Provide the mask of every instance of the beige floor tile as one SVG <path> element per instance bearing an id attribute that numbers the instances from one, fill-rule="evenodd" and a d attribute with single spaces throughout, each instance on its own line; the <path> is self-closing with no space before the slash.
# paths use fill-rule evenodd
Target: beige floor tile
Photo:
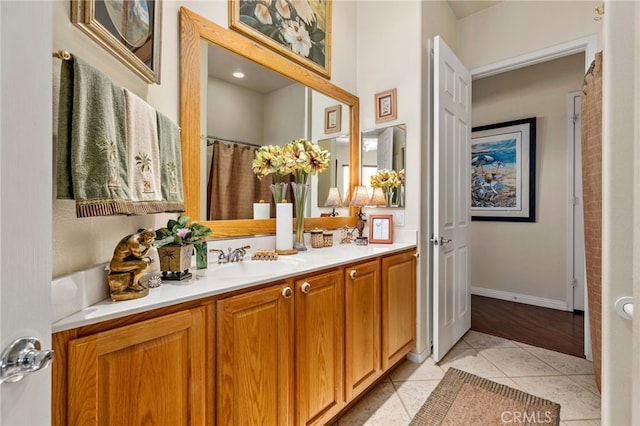
<path id="1" fill-rule="evenodd" d="M 505 374 L 497 368 L 490 362 L 482 356 L 474 349 L 467 349 L 453 350 L 452 348 L 439 364 L 445 371 L 452 367 L 486 378 L 501 377 L 505 377 Z"/>
<path id="2" fill-rule="evenodd" d="M 532 394 L 555 402 L 561 404 L 561 420 L 566 421 L 571 420 L 600 419 L 600 397 L 579 385 L 566 376 L 548 376 L 546 377 L 517 377 L 513 379 L 524 390 Z"/>
<path id="3" fill-rule="evenodd" d="M 436 365 L 432 358 L 430 357 L 420 364 L 406 360 L 392 371 L 389 376 L 392 381 L 421 380 L 440 380 L 444 375 L 444 371 L 440 366 Z"/>
<path id="4" fill-rule="evenodd" d="M 593 364 L 585 359 L 557 352 L 542 348 L 528 347 L 524 349 L 526 350 L 538 358 L 550 365 L 561 373 L 566 375 L 581 374 L 593 374 Z"/>
<path id="5" fill-rule="evenodd" d="M 559 372 L 533 355 L 523 348 L 502 348 L 500 349 L 483 349 L 479 351 L 481 355 L 486 358 L 503 372 L 507 377 L 535 376 L 548 376 L 559 375 Z"/>
<path id="6" fill-rule="evenodd" d="M 477 349 L 484 348 L 516 347 L 517 346 L 513 341 L 499 337 L 485 334 L 470 330 L 464 335 L 462 339 L 473 348 Z"/>
<path id="7" fill-rule="evenodd" d="M 439 380 L 426 380 L 422 381 L 413 381 L 395 382 L 394 385 L 399 396 L 410 417 L 413 418 L 418 411 L 423 405 L 433 390 L 437 387 Z"/>
<path id="8" fill-rule="evenodd" d="M 567 376 L 572 380 L 577 383 L 581 385 L 595 394 L 600 396 L 600 392 L 598 389 L 595 379 L 595 375 L 591 374 L 587 375 L 573 375 Z"/>
<path id="9" fill-rule="evenodd" d="M 565 421 L 561 422 L 561 426 L 601 426 L 601 420 L 599 419 L 592 419 L 590 420 Z"/>
<path id="10" fill-rule="evenodd" d="M 353 407 L 338 420 L 338 426 L 366 425 L 375 426 L 406 426 L 411 420 L 391 382 L 385 381 L 376 386 Z"/>
<path id="11" fill-rule="evenodd" d="M 460 339 L 451 349 L 468 349 L 472 347 L 463 339 Z"/>

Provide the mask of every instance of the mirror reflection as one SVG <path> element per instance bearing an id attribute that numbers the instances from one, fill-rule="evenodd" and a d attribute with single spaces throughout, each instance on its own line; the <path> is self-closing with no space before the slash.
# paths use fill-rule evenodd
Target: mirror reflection
<path id="1" fill-rule="evenodd" d="M 272 175 L 258 180 L 252 171 L 251 164 L 259 147 L 265 145 L 283 145 L 295 139 L 308 139 L 331 152 L 330 168 L 312 177 L 310 200 L 323 199 L 316 205 L 323 207 L 328 194 L 328 188 L 337 185 L 342 194 L 349 184 L 349 107 L 327 96 L 211 43 L 206 43 L 201 59 L 206 70 L 207 81 L 201 101 L 203 152 L 200 192 L 202 220 L 231 220 L 256 218 L 253 204 L 263 201 L 270 204 L 268 217 L 275 218 L 275 207 L 270 188 Z M 305 215 L 320 216 L 320 211 L 308 204 Z M 284 198 L 292 199 L 290 192 Z M 326 116 L 327 109 L 332 115 Z"/>
<path id="2" fill-rule="evenodd" d="M 405 169 L 406 129 L 404 124 L 364 131 L 362 132 L 361 171 L 361 183 L 367 187 L 369 195 L 374 195 L 374 190 L 383 192 L 386 202 L 386 207 L 404 207 L 405 195 L 405 188 L 404 179 Z"/>

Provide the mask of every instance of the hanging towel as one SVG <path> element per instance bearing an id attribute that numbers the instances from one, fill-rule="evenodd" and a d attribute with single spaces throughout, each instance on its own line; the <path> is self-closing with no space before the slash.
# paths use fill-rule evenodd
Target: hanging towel
<path id="1" fill-rule="evenodd" d="M 109 78 L 77 57 L 72 55 L 71 59 L 61 62 L 58 109 L 58 133 L 56 149 L 56 171 L 57 199 L 75 199 L 77 217 L 87 217 L 126 214 L 139 214 L 184 211 L 180 138 L 177 126 L 165 118 L 161 119 L 153 108 L 134 94 L 113 83 Z M 167 178 L 163 180 L 160 163 L 166 156 Z"/>
<path id="2" fill-rule="evenodd" d="M 184 200 L 182 168 L 181 153 L 181 140 L 179 127 L 171 120 L 161 113 L 157 111 L 157 123 L 159 144 L 162 199 L 165 203 L 165 207 L 166 211 L 173 211 L 180 212 L 184 211 Z"/>
<path id="3" fill-rule="evenodd" d="M 124 89 L 126 105 L 126 123 L 127 133 L 129 182 L 132 213 L 137 214 L 155 213 L 163 211 L 160 177 L 160 160 L 156 111 L 143 100 L 128 90 Z"/>
<path id="4" fill-rule="evenodd" d="M 60 199 L 76 199 L 76 213 L 78 217 L 99 216 L 129 213 L 129 191 L 127 177 L 126 121 L 124 91 L 101 72 L 90 66 L 76 56 L 61 63 L 57 156 L 57 195 Z"/>

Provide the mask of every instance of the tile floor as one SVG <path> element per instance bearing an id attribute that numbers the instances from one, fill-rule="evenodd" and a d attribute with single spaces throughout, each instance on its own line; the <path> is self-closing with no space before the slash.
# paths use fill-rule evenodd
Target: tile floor
<path id="1" fill-rule="evenodd" d="M 572 356 L 473 331 L 469 331 L 437 366 L 430 357 L 420 365 L 405 360 L 337 421 L 336 426 L 361 425 L 402 426 L 407 425 L 439 382 L 448 368 L 452 366 L 460 369 L 559 403 L 561 407 L 561 426 L 600 426 L 600 397 L 595 382 L 591 362 Z"/>

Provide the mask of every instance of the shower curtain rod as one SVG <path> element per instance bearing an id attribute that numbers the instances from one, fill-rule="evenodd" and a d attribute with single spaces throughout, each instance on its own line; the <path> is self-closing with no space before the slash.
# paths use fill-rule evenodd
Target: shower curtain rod
<path id="1" fill-rule="evenodd" d="M 209 146 L 213 144 L 212 139 L 214 140 L 218 140 L 224 142 L 233 143 L 243 145 L 259 148 L 263 146 L 258 144 L 253 143 L 235 140 L 223 138 L 215 136 L 206 136 L 207 142 L 207 146 Z"/>

